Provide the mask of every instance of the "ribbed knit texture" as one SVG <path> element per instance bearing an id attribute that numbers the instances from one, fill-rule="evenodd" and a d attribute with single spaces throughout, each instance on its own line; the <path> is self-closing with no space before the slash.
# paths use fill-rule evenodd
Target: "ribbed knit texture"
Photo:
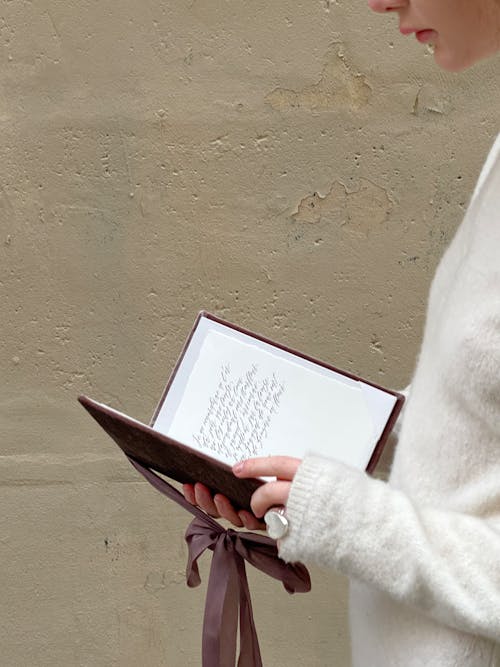
<path id="1" fill-rule="evenodd" d="M 500 667 L 500 178 L 500 135 L 487 159 L 465 217 L 436 272 L 431 289 L 423 343 L 400 425 L 400 433 L 389 481 L 383 482 L 335 461 L 310 455 L 304 459 L 294 480 L 287 506 L 291 529 L 280 543 L 280 555 L 287 561 L 313 562 L 343 572 L 351 579 L 350 612 L 353 667 Z"/>

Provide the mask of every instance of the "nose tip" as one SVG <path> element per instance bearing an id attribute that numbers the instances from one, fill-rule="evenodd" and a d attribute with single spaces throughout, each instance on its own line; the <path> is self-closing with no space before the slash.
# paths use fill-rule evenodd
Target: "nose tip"
<path id="1" fill-rule="evenodd" d="M 390 0 L 368 0 L 368 4 L 369 8 L 376 12 L 380 13 L 384 13 L 388 11 L 392 11 L 397 9 L 398 1 Z"/>
<path id="2" fill-rule="evenodd" d="M 368 0 L 368 7 L 373 11 L 377 12 L 386 11 L 382 9 L 383 4 L 383 0 Z"/>

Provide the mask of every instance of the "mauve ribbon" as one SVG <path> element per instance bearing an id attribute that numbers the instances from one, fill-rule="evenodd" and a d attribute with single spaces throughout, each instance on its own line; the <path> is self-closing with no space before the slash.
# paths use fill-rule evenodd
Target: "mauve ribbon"
<path id="1" fill-rule="evenodd" d="M 279 558 L 275 541 L 263 535 L 226 529 L 201 509 L 189 503 L 180 492 L 158 475 L 129 457 L 131 463 L 142 476 L 156 489 L 189 511 L 195 518 L 188 527 L 185 536 L 188 547 L 188 559 L 186 575 L 188 587 L 196 587 L 201 583 L 197 560 L 207 548 L 214 552 L 211 565 L 207 590 L 203 628 L 202 655 L 202 667 L 235 667 L 238 615 L 239 608 L 240 650 L 237 667 L 263 667 L 254 620 L 245 566 L 245 559 L 258 569 L 281 581 L 289 593 L 310 591 L 311 586 L 309 573 L 301 563 L 288 564 Z"/>

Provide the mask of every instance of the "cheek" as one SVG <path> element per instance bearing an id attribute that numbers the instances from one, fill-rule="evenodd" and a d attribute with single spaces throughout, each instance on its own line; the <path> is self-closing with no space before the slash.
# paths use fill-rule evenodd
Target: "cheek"
<path id="1" fill-rule="evenodd" d="M 485 37 L 484 26 L 481 26 L 477 12 L 471 12 L 470 7 L 467 9 L 448 17 L 448 21 L 442 16 L 441 29 L 437 28 L 439 35 L 435 47 L 435 61 L 444 69 L 454 72 L 462 71 L 487 55 L 488 47 L 488 41 Z"/>

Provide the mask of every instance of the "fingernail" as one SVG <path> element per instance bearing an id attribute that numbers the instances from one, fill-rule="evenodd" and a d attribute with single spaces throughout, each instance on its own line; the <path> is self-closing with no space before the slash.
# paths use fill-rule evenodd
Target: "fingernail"
<path id="1" fill-rule="evenodd" d="M 244 462 L 239 462 L 235 464 L 232 469 L 235 474 L 242 472 L 244 466 Z"/>

